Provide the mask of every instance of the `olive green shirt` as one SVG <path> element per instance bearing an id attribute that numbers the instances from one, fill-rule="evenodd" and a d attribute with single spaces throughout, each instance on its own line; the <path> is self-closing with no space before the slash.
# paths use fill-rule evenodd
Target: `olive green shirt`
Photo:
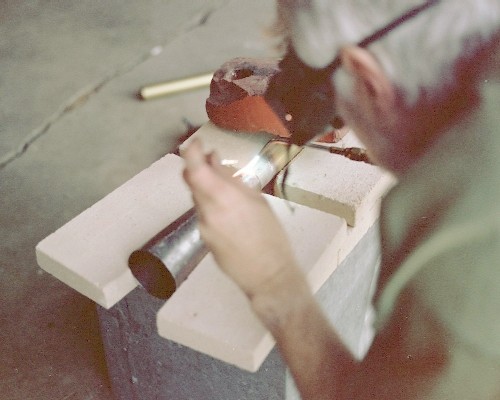
<path id="1" fill-rule="evenodd" d="M 500 84 L 485 81 L 483 103 L 479 110 L 467 118 L 454 129 L 440 137 L 416 164 L 402 176 L 383 202 L 381 218 L 382 258 L 381 292 L 377 299 L 378 325 L 382 326 L 392 312 L 402 291 L 410 285 L 420 302 L 430 309 L 453 339 L 450 366 L 432 398 L 499 398 L 500 394 Z M 457 397 L 447 397 L 456 392 Z"/>

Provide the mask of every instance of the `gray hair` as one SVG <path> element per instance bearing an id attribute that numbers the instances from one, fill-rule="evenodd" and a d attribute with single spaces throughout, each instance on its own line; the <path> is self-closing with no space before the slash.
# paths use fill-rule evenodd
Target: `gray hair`
<path id="1" fill-rule="evenodd" d="M 377 57 L 391 81 L 400 89 L 408 106 L 420 99 L 423 93 L 429 96 L 445 92 L 451 87 L 463 84 L 456 73 L 457 61 L 466 59 L 473 63 L 474 58 L 485 46 L 494 44 L 500 31 L 500 0 L 443 0 L 395 29 L 380 40 L 369 46 L 370 51 Z M 302 59 L 311 66 L 322 67 L 331 62 L 342 46 L 356 43 L 409 10 L 423 4 L 423 0 L 278 0 L 278 11 L 289 39 Z M 336 80 L 342 86 L 348 85 L 341 69 Z M 345 87 L 337 90 L 344 92 Z"/>

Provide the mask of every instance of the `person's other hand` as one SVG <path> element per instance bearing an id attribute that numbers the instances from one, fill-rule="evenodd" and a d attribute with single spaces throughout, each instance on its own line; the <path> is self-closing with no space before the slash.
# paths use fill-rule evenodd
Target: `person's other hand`
<path id="1" fill-rule="evenodd" d="M 278 16 L 279 20 L 278 25 L 283 30 L 285 35 L 292 45 L 295 51 L 302 61 L 308 65 L 315 68 L 323 68 L 333 60 L 339 48 L 338 15 L 339 9 L 344 8 L 332 1 L 318 0 L 278 0 Z"/>

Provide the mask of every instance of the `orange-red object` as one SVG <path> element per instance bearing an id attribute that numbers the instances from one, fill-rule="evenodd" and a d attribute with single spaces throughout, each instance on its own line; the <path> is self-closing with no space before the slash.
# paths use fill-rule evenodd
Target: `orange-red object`
<path id="1" fill-rule="evenodd" d="M 210 87 L 210 95 L 206 102 L 206 109 L 208 116 L 213 123 L 222 128 L 238 132 L 265 132 L 282 137 L 288 138 L 291 134 L 287 129 L 284 122 L 274 113 L 272 109 L 264 99 L 264 95 L 268 87 L 270 79 L 279 71 L 278 60 L 268 59 L 236 58 L 223 64 L 214 74 Z M 318 140 L 333 143 L 338 141 L 347 133 L 348 129 L 344 128 L 340 130 L 333 130 Z"/>

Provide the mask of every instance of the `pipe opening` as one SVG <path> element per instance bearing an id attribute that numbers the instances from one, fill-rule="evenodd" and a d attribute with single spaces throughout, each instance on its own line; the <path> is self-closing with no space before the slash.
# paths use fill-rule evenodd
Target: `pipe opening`
<path id="1" fill-rule="evenodd" d="M 130 256 L 128 261 L 129 267 L 134 276 L 148 293 L 160 299 L 169 299 L 175 291 L 177 286 L 174 278 L 167 268 L 159 258 L 145 250 L 135 250 Z"/>

